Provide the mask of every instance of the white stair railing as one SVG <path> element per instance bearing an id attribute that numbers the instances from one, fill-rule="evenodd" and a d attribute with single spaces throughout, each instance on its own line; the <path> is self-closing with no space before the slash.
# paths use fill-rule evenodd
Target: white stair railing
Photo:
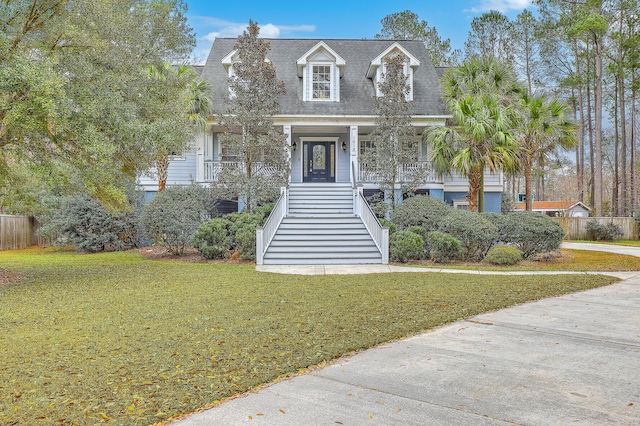
<path id="1" fill-rule="evenodd" d="M 280 196 L 267 220 L 263 226 L 258 226 L 256 229 L 256 262 L 258 265 L 262 265 L 264 260 L 264 255 L 270 244 L 283 218 L 287 216 L 288 212 L 289 198 L 288 187 L 282 187 Z"/>
<path id="2" fill-rule="evenodd" d="M 382 257 L 382 264 L 389 264 L 389 228 L 381 225 L 377 217 L 374 213 L 364 195 L 362 186 L 356 186 L 354 173 L 352 173 L 352 186 L 354 189 L 354 214 L 360 217 L 380 252 Z M 352 169 L 354 168 L 354 164 L 352 161 Z"/>

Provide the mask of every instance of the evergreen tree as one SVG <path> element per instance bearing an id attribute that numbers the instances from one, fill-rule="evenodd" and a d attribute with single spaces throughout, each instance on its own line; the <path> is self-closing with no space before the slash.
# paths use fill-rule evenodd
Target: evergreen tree
<path id="1" fill-rule="evenodd" d="M 269 200 L 276 198 L 280 187 L 286 184 L 289 174 L 289 149 L 285 135 L 273 127 L 273 116 L 280 112 L 279 97 L 285 93 L 284 82 L 277 80 L 275 67 L 268 59 L 269 43 L 259 37 L 259 24 L 250 21 L 249 27 L 238 38 L 235 48 L 238 58 L 233 64 L 233 76 L 229 78 L 230 93 L 226 101 L 227 112 L 218 118 L 224 131 L 219 138 L 226 155 L 236 159 L 236 164 L 224 167 L 214 188 L 215 193 L 221 198 L 232 199 L 236 197 L 244 201 L 246 209 L 250 210 Z"/>
<path id="2" fill-rule="evenodd" d="M 417 141 L 413 139 L 415 131 L 411 123 L 411 116 L 409 112 L 410 102 L 406 100 L 410 89 L 405 71 L 407 59 L 402 53 L 385 57 L 385 71 L 378 86 L 380 93 L 374 100 L 377 109 L 376 128 L 372 135 L 373 149 L 367 151 L 363 159 L 372 169 L 380 189 L 390 195 L 391 209 L 395 209 L 395 189 L 399 185 L 402 193 L 410 192 L 425 181 L 424 174 L 417 164 L 418 150 Z"/>
<path id="3" fill-rule="evenodd" d="M 426 21 L 419 19 L 418 15 L 408 10 L 391 14 L 381 20 L 382 29 L 379 34 L 374 35 L 376 39 L 400 40 L 418 40 L 423 41 L 432 61 L 435 66 L 452 66 L 459 62 L 461 54 L 460 50 L 452 50 L 451 46 L 450 39 L 445 40 L 441 39 L 435 27 L 430 27 Z"/>
<path id="4" fill-rule="evenodd" d="M 166 104 L 181 89 L 171 80 L 161 82 L 149 78 L 147 70 L 151 66 L 161 67 L 164 62 L 178 63 L 187 59 L 195 43 L 194 35 L 186 24 L 186 7 L 181 0 L 82 0 L 43 1 L 14 0 L 0 3 L 0 109 L 0 176 L 10 176 L 27 170 L 62 193 L 85 193 L 99 199 L 111 208 L 119 208 L 127 204 L 124 188 L 142 172 L 153 165 L 161 128 L 174 103 Z M 173 125 L 184 127 L 183 134 L 191 132 L 188 120 L 176 120 Z M 12 192 L 5 185 L 12 179 L 0 180 L 1 193 Z M 185 116 L 187 111 L 175 109 L 172 114 Z"/>
<path id="5" fill-rule="evenodd" d="M 512 24 L 506 16 L 497 11 L 491 11 L 474 18 L 471 23 L 471 28 L 465 46 L 465 58 L 469 58 L 475 56 L 483 58 L 493 58 L 498 61 L 509 65 L 513 65 L 514 53 L 512 39 Z"/>

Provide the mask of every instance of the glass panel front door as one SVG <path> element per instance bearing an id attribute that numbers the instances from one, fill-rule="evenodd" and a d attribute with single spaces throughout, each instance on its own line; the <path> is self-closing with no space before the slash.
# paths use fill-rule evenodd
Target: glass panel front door
<path id="1" fill-rule="evenodd" d="M 303 182 L 335 182 L 335 142 L 313 142 L 304 142 L 303 151 Z"/>

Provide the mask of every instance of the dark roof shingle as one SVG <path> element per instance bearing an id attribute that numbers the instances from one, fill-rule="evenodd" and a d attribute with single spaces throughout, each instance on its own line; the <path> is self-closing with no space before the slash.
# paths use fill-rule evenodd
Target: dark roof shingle
<path id="1" fill-rule="evenodd" d="M 303 39 L 268 39 L 271 49 L 266 56 L 276 68 L 277 78 L 285 82 L 286 94 L 280 97 L 281 113 L 289 115 L 375 115 L 376 111 L 372 100 L 375 94 L 373 81 L 366 77 L 370 62 L 396 41 L 390 40 Z M 298 77 L 296 61 L 321 41 L 324 41 L 329 47 L 346 60 L 343 76 L 340 81 L 340 102 L 303 102 L 302 78 Z M 410 111 L 412 115 L 424 115 L 437 116 L 448 115 L 439 92 L 439 73 L 433 65 L 423 43 L 419 41 L 399 41 L 398 43 L 421 62 L 414 74 L 414 100 Z M 234 50 L 236 39 L 228 38 L 217 38 L 214 43 L 201 75 L 211 82 L 214 90 L 214 104 L 217 113 L 222 112 L 223 99 L 228 90 L 227 80 L 228 74 L 222 64 L 222 59 Z"/>

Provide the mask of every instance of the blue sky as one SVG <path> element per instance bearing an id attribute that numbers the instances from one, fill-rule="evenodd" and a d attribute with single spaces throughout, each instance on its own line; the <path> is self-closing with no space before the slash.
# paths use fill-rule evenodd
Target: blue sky
<path id="1" fill-rule="evenodd" d="M 259 23 L 262 37 L 297 38 L 373 38 L 381 29 L 380 20 L 387 15 L 409 9 L 438 30 L 441 37 L 450 39 L 454 48 L 462 48 L 467 37 L 471 21 L 474 17 L 490 10 L 499 10 L 513 20 L 524 8 L 532 9 L 531 0 L 407 0 L 403 1 L 383 0 L 342 0 L 302 1 L 278 0 L 274 1 L 260 0 L 185 0 L 189 9 L 187 15 L 190 26 L 194 29 L 197 37 L 197 47 L 193 54 L 199 62 L 204 62 L 215 37 L 237 37 L 246 27 L 250 19 Z"/>

